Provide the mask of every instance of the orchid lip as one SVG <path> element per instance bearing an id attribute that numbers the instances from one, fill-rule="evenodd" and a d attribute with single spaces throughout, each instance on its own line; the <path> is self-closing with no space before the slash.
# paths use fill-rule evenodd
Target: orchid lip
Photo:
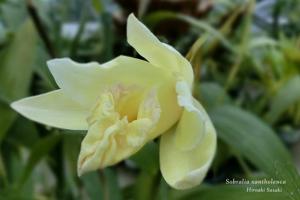
<path id="1" fill-rule="evenodd" d="M 144 88 L 137 87 L 133 85 L 116 84 L 101 94 L 87 119 L 89 126 L 88 133 L 82 142 L 80 155 L 78 161 L 78 175 L 82 174 L 88 171 L 94 170 L 100 167 L 101 168 L 114 164 L 128 156 L 128 152 L 134 152 L 141 148 L 149 139 L 149 135 L 159 120 L 160 112 L 160 108 L 159 103 L 156 98 L 156 92 L 155 88 L 149 89 L 146 93 Z"/>

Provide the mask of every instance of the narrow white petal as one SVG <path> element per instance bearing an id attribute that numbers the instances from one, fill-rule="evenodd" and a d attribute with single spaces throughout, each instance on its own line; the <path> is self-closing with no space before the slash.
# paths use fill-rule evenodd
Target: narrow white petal
<path id="1" fill-rule="evenodd" d="M 152 64 L 154 65 L 170 71 L 174 74 L 179 76 L 183 76 L 187 82 L 191 85 L 193 81 L 193 73 L 192 68 L 189 62 L 177 51 L 172 47 L 159 41 L 144 24 L 143 24 L 132 14 L 128 16 L 127 29 L 127 39 L 129 44 L 134 47 L 137 52 L 146 59 Z"/>
<path id="2" fill-rule="evenodd" d="M 88 114 L 88 109 L 83 107 L 69 98 L 63 94 L 61 90 L 57 90 L 51 92 L 40 95 L 30 97 L 22 99 L 12 103 L 11 107 L 22 115 L 34 121 L 47 125 L 59 128 L 74 130 L 87 130 L 87 123 L 86 118 Z"/>

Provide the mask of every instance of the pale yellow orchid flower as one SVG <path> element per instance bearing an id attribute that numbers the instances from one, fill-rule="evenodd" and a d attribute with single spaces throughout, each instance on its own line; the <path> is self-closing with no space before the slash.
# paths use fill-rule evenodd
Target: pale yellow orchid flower
<path id="1" fill-rule="evenodd" d="M 44 94 L 27 98 L 14 102 L 11 106 L 25 117 L 40 123 L 59 128 L 75 130 L 88 130 L 86 135 L 82 142 L 78 163 L 78 174 L 79 174 L 113 165 L 137 152 L 149 141 L 160 136 L 160 166 L 162 174 L 168 184 L 177 189 L 186 189 L 197 185 L 203 180 L 210 166 L 216 150 L 216 135 L 215 130 L 208 116 L 202 106 L 191 94 L 193 83 L 193 72 L 190 63 L 172 47 L 159 41 L 132 13 L 128 18 L 127 29 L 128 42 L 140 55 L 144 57 L 147 61 L 129 57 L 121 56 L 101 65 L 95 62 L 80 64 L 66 58 L 49 60 L 48 66 L 60 89 Z"/>

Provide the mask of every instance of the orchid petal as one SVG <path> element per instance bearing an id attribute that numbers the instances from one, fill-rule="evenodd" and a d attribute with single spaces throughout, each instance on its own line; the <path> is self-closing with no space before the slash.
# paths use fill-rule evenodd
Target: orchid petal
<path id="1" fill-rule="evenodd" d="M 86 119 L 88 110 L 80 105 L 69 98 L 61 90 L 57 90 L 51 92 L 40 95 L 30 97 L 22 99 L 11 104 L 11 107 L 22 115 L 34 121 L 47 125 L 59 128 L 74 130 L 87 130 L 87 124 Z"/>
<path id="2" fill-rule="evenodd" d="M 188 92 L 189 90 L 185 89 L 184 83 L 178 82 L 177 88 L 179 104 L 184 107 L 183 114 L 179 122 L 178 126 L 165 133 L 161 136 L 160 147 L 160 166 L 163 176 L 169 185 L 177 189 L 187 189 L 198 185 L 204 178 L 210 166 L 214 156 L 216 148 L 216 132 L 209 117 L 199 102 L 192 97 Z"/>
<path id="3" fill-rule="evenodd" d="M 162 108 L 161 119 L 157 126 L 156 130 L 152 134 L 152 138 L 156 137 L 163 132 L 170 128 L 178 119 L 181 113 L 181 109 L 178 105 L 176 99 L 175 82 L 174 78 L 160 68 L 156 67 L 145 61 L 138 59 L 122 56 L 120 56 L 102 65 L 95 62 L 83 64 L 78 63 L 66 58 L 52 60 L 48 62 L 49 68 L 55 79 L 59 87 L 69 96 L 82 105 L 92 107 L 102 93 L 106 91 L 108 87 L 115 85 L 138 87 L 143 88 L 146 90 L 155 86 L 158 88 L 158 98 Z M 129 104 L 121 106 L 124 108 L 129 106 L 134 107 L 136 103 L 133 102 L 137 99 L 133 98 L 132 99 Z"/>
<path id="4" fill-rule="evenodd" d="M 127 29 L 127 35 L 128 43 L 133 47 L 134 47 L 137 52 L 146 59 L 152 64 L 172 72 L 174 74 L 179 76 L 183 76 L 187 82 L 191 85 L 193 81 L 193 73 L 192 68 L 189 62 L 176 50 L 171 46 L 161 42 L 155 37 L 147 27 L 143 24 L 132 14 L 128 16 Z"/>
<path id="5" fill-rule="evenodd" d="M 84 64 L 75 62 L 68 58 L 53 59 L 47 62 L 49 68 L 58 86 L 67 94 L 75 100 L 84 105 L 89 105 L 93 104 L 102 92 L 110 85 L 118 83 L 125 84 L 134 84 L 142 86 L 149 85 L 158 84 L 165 81 L 165 74 L 159 68 L 155 68 L 150 64 L 142 60 L 124 56 L 120 56 L 106 63 L 100 65 L 99 63 L 95 62 L 86 63 Z"/>
<path id="6" fill-rule="evenodd" d="M 102 94 L 99 101 L 96 105 L 92 114 L 88 119 L 90 127 L 88 132 L 81 144 L 81 149 L 78 161 L 78 174 L 80 175 L 86 172 L 106 167 L 114 164 L 130 156 L 139 150 L 144 144 L 150 140 L 149 135 L 157 123 L 160 117 L 160 113 L 161 109 L 157 97 L 156 89 L 152 89 L 142 96 L 142 100 L 139 106 L 136 118 L 132 121 L 128 121 L 127 116 L 121 116 L 118 109 L 120 103 L 131 101 L 125 96 L 120 96 L 119 91 L 115 90 Z"/>

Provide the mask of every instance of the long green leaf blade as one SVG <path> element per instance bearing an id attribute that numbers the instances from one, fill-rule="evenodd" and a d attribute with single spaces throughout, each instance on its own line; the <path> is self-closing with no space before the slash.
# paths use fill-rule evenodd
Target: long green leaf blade
<path id="1" fill-rule="evenodd" d="M 3 49 L 0 53 L 0 59 L 1 57 L 0 66 L 0 98 L 3 102 L 0 102 L 0 111 L 1 115 L 0 122 L 0 143 L 3 138 L 5 134 L 15 119 L 16 115 L 10 108 L 8 104 L 12 101 L 26 96 L 30 85 L 31 79 L 33 72 L 33 65 L 35 57 L 37 37 L 36 38 L 34 27 L 30 21 L 26 21 L 20 28 L 7 48 Z"/>
<path id="2" fill-rule="evenodd" d="M 212 111 L 211 116 L 215 126 L 216 126 L 219 137 L 231 146 L 236 149 L 258 168 L 265 172 L 269 176 L 276 179 L 286 181 L 286 185 L 281 185 L 287 195 L 289 195 L 290 199 L 300 199 L 300 177 L 296 169 L 288 152 L 271 128 L 252 114 L 233 106 L 221 106 Z"/>

